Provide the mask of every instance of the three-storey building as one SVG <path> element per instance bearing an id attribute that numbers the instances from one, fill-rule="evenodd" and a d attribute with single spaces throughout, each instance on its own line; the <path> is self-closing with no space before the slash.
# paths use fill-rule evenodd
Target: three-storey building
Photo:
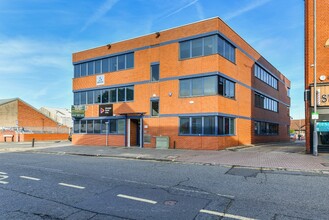
<path id="1" fill-rule="evenodd" d="M 274 67 L 218 17 L 202 21 L 103 46 L 73 54 L 74 76 L 73 82 L 74 106 L 85 106 L 85 112 L 74 119 L 73 144 L 86 145 L 133 146 L 153 147 L 165 145 L 169 139 L 169 147 L 183 149 L 209 149 L 216 150 L 234 146 L 263 142 L 288 141 L 290 120 L 289 113 L 290 100 L 289 95 L 290 81 Z"/>

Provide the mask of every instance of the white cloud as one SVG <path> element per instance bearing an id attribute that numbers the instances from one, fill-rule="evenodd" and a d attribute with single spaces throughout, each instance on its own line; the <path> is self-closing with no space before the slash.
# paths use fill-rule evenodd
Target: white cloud
<path id="1" fill-rule="evenodd" d="M 228 21 L 229 20 L 239 16 L 250 11 L 263 5 L 271 1 L 272 0 L 259 0 L 257 1 L 252 1 L 252 3 L 234 11 L 231 13 L 225 16 L 224 15 L 224 20 Z"/>
<path id="2" fill-rule="evenodd" d="M 39 107 L 45 105 L 54 105 L 50 103 L 59 103 L 64 106 L 68 107 L 71 103 L 72 98 L 70 95 L 72 90 L 71 83 L 73 72 L 71 57 L 73 52 L 82 49 L 91 42 L 68 42 L 59 40 L 55 41 L 48 40 L 46 41 L 38 41 L 27 38 L 10 38 L 2 36 L 0 38 L 0 98 L 8 98 L 19 97 L 28 102 Z"/>
<path id="3" fill-rule="evenodd" d="M 202 6 L 200 2 L 198 0 L 198 3 L 197 1 L 195 5 L 199 19 L 201 20 L 205 19 L 204 11 Z"/>
<path id="4" fill-rule="evenodd" d="M 190 2 L 187 4 L 178 8 L 179 9 L 175 9 L 175 11 L 169 13 L 159 18 L 162 19 L 163 19 L 171 16 L 178 13 L 183 10 L 197 3 L 199 1 L 197 0 L 192 0 L 194 1 Z"/>
<path id="5" fill-rule="evenodd" d="M 80 32 L 82 32 L 88 28 L 89 26 L 97 21 L 105 15 L 106 15 L 107 12 L 111 10 L 114 5 L 119 1 L 117 0 L 106 0 L 94 13 L 87 21 L 83 27 L 81 28 Z"/>

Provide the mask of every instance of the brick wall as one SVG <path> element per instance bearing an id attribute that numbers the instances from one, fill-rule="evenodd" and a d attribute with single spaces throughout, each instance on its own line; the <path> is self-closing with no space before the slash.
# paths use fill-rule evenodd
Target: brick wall
<path id="1" fill-rule="evenodd" d="M 72 139 L 72 144 L 76 145 L 80 145 L 99 146 L 106 146 L 106 135 L 86 134 L 73 134 Z M 125 144 L 124 135 L 108 135 L 108 146 L 124 146 Z"/>
<path id="2" fill-rule="evenodd" d="M 316 7 L 317 15 L 317 27 L 316 31 L 317 35 L 317 42 L 316 46 L 317 52 L 317 81 L 318 85 L 325 84 L 329 83 L 329 64 L 328 60 L 329 54 L 329 48 L 324 47 L 326 40 L 329 39 L 329 0 L 317 0 L 317 9 Z M 314 84 L 314 68 L 310 65 L 314 63 L 314 25 L 313 4 L 313 0 L 305 0 L 305 89 L 311 89 L 310 84 Z M 311 153 L 311 138 L 312 134 L 311 125 L 311 119 L 310 121 L 312 111 L 310 107 L 311 103 L 309 101 L 305 103 L 305 110 L 306 144 L 306 149 L 308 153 Z M 318 80 L 320 75 L 325 75 L 326 79 L 322 81 Z"/>
<path id="3" fill-rule="evenodd" d="M 179 121 L 178 117 L 145 118 L 144 123 L 149 127 L 144 129 L 151 137 L 151 144 L 145 144 L 145 147 L 155 147 L 155 136 L 162 135 L 170 136 L 170 146 L 178 148 L 209 149 L 221 149 L 231 146 L 269 141 L 278 141 L 289 140 L 287 126 L 290 122 L 289 114 L 285 105 L 279 103 L 279 114 L 254 107 L 254 92 L 249 88 L 251 87 L 285 103 L 290 105 L 290 99 L 287 95 L 287 88 L 291 86 L 289 80 L 285 77 L 230 28 L 218 18 L 212 19 L 160 32 L 160 37 L 156 38 L 153 34 L 113 44 L 109 50 L 107 45 L 73 54 L 73 62 L 139 48 L 146 47 L 145 49 L 135 51 L 135 61 L 134 68 L 105 74 L 105 87 L 150 80 L 150 63 L 155 62 L 160 62 L 160 79 L 181 76 L 214 72 L 219 72 L 239 81 L 235 86 L 236 92 L 235 100 L 216 95 L 212 96 L 179 98 L 179 79 L 173 79 L 157 82 L 138 84 L 134 85 L 134 101 L 125 103 L 113 103 L 114 115 L 130 112 L 146 112 L 146 116 L 150 116 L 150 98 L 159 96 L 160 102 L 160 114 L 172 114 L 217 113 L 240 116 L 248 119 L 236 119 L 237 132 L 235 136 L 203 137 L 179 136 L 178 131 Z M 179 43 L 172 43 L 153 47 L 152 45 L 217 30 L 221 32 L 255 59 L 287 84 L 279 83 L 279 90 L 274 89 L 263 82 L 255 78 L 253 73 L 254 61 L 240 50 L 236 48 L 236 63 L 231 62 L 217 54 L 183 60 L 179 60 Z M 254 136 L 252 119 L 274 121 L 281 124 L 279 136 Z M 73 79 L 73 90 L 96 88 L 96 75 Z M 88 105 L 86 117 L 98 117 L 98 105 Z M 80 142 L 84 143 L 83 139 L 91 137 L 78 135 Z"/>
<path id="4" fill-rule="evenodd" d="M 27 104 L 26 103 L 19 100 L 18 103 L 18 126 L 21 127 L 57 127 L 57 123 L 44 115 L 37 110 Z"/>
<path id="5" fill-rule="evenodd" d="M 20 134 L 20 137 L 21 141 L 25 142 L 32 141 L 32 139 L 35 139 L 35 141 L 43 141 L 60 140 L 68 140 L 68 134 L 50 134 L 47 133 L 43 134 Z"/>

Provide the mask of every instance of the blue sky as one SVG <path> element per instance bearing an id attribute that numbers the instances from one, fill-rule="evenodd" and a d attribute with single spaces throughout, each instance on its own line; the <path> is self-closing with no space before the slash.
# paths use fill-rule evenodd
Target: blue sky
<path id="1" fill-rule="evenodd" d="M 73 67 L 71 59 L 72 53 L 83 50 L 147 34 L 217 16 L 221 18 L 280 71 L 291 80 L 291 116 L 295 119 L 304 117 L 304 103 L 303 99 L 304 83 L 304 0 L 154 0 L 0 0 L 0 99 L 18 97 L 37 108 L 44 106 L 70 108 L 73 99 L 72 86 Z"/>

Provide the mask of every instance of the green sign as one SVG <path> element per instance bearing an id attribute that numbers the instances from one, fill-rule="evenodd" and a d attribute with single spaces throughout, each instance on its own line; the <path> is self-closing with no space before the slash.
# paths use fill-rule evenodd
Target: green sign
<path id="1" fill-rule="evenodd" d="M 318 122 L 316 125 L 316 130 L 320 132 L 329 132 L 329 122 Z"/>
<path id="2" fill-rule="evenodd" d="M 71 108 L 71 114 L 72 118 L 84 118 L 85 116 L 85 105 L 72 105 Z"/>
<path id="3" fill-rule="evenodd" d="M 315 120 L 319 119 L 319 114 L 315 112 L 312 112 L 312 119 Z"/>

